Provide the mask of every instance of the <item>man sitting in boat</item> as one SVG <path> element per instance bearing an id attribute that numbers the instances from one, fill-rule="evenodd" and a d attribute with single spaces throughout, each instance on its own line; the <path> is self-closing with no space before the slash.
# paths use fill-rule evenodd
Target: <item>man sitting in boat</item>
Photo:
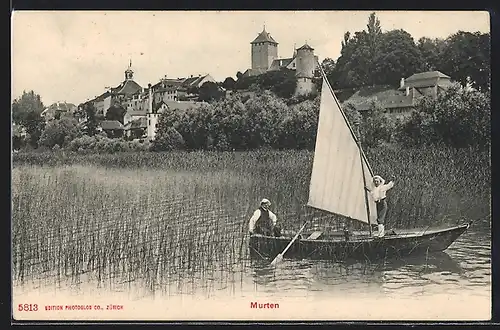
<path id="1" fill-rule="evenodd" d="M 386 184 L 385 185 L 385 180 L 381 176 L 377 175 L 373 177 L 373 182 L 375 187 L 372 189 L 366 188 L 370 193 L 376 204 L 377 211 L 378 237 L 384 237 L 385 233 L 384 228 L 385 221 L 385 217 L 387 212 L 387 207 L 386 194 L 387 190 L 391 189 L 394 185 L 393 180 Z"/>
<path id="2" fill-rule="evenodd" d="M 260 204 L 260 206 L 253 214 L 249 222 L 249 230 L 250 234 L 259 234 L 267 236 L 274 236 L 278 237 L 281 236 L 281 231 L 277 223 L 277 218 L 275 214 L 269 210 L 271 203 L 268 199 L 263 199 Z"/>

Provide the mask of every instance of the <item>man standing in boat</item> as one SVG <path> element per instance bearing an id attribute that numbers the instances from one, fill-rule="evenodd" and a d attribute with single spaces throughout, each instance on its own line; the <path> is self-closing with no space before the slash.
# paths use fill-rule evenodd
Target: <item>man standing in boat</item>
<path id="1" fill-rule="evenodd" d="M 370 193 L 376 204 L 377 211 L 378 237 L 384 237 L 385 233 L 384 226 L 385 222 L 385 218 L 387 211 L 387 207 L 386 194 L 387 190 L 391 189 L 394 185 L 393 181 L 388 182 L 390 183 L 385 184 L 385 180 L 380 176 L 377 175 L 373 177 L 373 182 L 375 187 L 372 189 L 366 188 Z"/>
<path id="2" fill-rule="evenodd" d="M 260 204 L 260 206 L 253 214 L 249 222 L 249 233 L 251 234 L 255 233 L 267 236 L 281 236 L 281 231 L 277 223 L 277 218 L 275 214 L 269 210 L 271 203 L 268 199 L 263 199 Z"/>

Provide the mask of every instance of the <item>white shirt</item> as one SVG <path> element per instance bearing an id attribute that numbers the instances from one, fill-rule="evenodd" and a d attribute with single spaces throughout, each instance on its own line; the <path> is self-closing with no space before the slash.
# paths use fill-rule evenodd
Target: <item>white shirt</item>
<path id="1" fill-rule="evenodd" d="M 253 232 L 256 221 L 260 218 L 261 214 L 261 213 L 260 209 L 257 209 L 253 214 L 249 222 L 249 232 Z M 269 216 L 273 223 L 273 225 L 276 225 L 277 221 L 277 219 L 276 215 L 269 210 Z"/>
<path id="2" fill-rule="evenodd" d="M 370 192 L 370 193 L 372 197 L 375 201 L 379 201 L 384 198 L 386 197 L 386 191 L 390 189 L 394 186 L 394 184 L 391 180 L 390 182 L 386 184 L 382 184 L 377 187 L 374 187 Z"/>

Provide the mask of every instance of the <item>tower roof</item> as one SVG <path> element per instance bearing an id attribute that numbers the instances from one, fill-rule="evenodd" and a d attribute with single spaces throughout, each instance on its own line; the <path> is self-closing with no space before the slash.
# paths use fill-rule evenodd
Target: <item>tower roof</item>
<path id="1" fill-rule="evenodd" d="M 266 42 L 274 44 L 278 44 L 272 37 L 264 28 L 262 32 L 251 42 L 251 44 L 263 42 Z"/>
<path id="2" fill-rule="evenodd" d="M 313 48 L 306 43 L 304 45 L 297 49 L 298 50 L 304 50 L 302 49 L 309 50 L 314 50 Z"/>
<path id="3" fill-rule="evenodd" d="M 112 89 L 112 92 L 115 94 L 132 95 L 142 89 L 142 87 L 133 80 L 129 79 L 123 82 L 118 86 L 117 87 Z"/>

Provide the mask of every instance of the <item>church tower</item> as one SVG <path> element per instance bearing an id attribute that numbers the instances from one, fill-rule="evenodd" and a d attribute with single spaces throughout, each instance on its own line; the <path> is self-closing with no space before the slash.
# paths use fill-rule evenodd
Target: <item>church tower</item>
<path id="1" fill-rule="evenodd" d="M 278 58 L 278 44 L 265 29 L 264 25 L 263 31 L 258 35 L 256 39 L 251 42 L 251 60 L 252 64 L 251 68 L 254 69 L 268 70 L 272 63 L 274 59 Z"/>
<path id="2" fill-rule="evenodd" d="M 314 76 L 314 72 L 316 67 L 315 63 L 316 59 L 314 53 L 314 49 L 306 43 L 304 45 L 296 50 L 296 69 L 297 85 L 296 94 L 308 94 L 312 92 L 314 84 L 312 80 Z"/>
<path id="3" fill-rule="evenodd" d="M 125 80 L 133 80 L 133 73 L 134 73 L 131 68 L 131 61 L 130 59 L 129 66 L 125 72 Z"/>

